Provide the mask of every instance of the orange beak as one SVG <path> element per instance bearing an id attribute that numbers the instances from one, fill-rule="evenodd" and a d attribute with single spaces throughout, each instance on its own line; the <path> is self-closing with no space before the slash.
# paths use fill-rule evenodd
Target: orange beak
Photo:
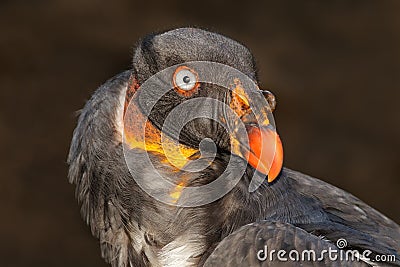
<path id="1" fill-rule="evenodd" d="M 256 126 L 247 126 L 247 130 L 249 141 L 249 145 L 250 149 L 243 154 L 248 159 L 248 163 L 258 171 L 263 174 L 268 175 L 268 182 L 270 183 L 274 181 L 279 174 L 282 168 L 283 162 L 283 147 L 280 139 L 278 134 L 274 130 L 269 127 L 263 126 L 260 127 Z"/>
<path id="2" fill-rule="evenodd" d="M 264 119 L 254 119 L 253 113 L 249 104 L 249 98 L 242 86 L 241 81 L 237 79 L 234 81 L 235 87 L 232 93 L 232 99 L 230 103 L 231 109 L 240 117 L 242 122 L 245 124 L 249 143 L 246 145 L 241 141 L 244 133 L 235 132 L 231 137 L 231 141 L 233 141 L 232 152 L 233 153 L 247 160 L 247 162 L 259 172 L 268 176 L 268 182 L 271 183 L 277 178 L 281 171 L 283 164 L 283 149 L 281 141 L 275 129 L 270 123 L 267 114 L 272 108 L 264 105 L 262 111 Z M 259 101 L 253 98 L 252 101 Z M 259 105 L 263 105 L 264 101 Z"/>

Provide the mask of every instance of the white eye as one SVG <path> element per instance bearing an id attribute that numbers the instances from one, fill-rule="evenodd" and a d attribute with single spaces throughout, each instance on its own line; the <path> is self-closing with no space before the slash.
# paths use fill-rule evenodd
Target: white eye
<path id="1" fill-rule="evenodd" d="M 173 81 L 175 87 L 180 90 L 186 91 L 190 91 L 194 89 L 198 86 L 198 78 L 197 73 L 187 67 L 183 66 L 177 68 L 174 74 Z"/>

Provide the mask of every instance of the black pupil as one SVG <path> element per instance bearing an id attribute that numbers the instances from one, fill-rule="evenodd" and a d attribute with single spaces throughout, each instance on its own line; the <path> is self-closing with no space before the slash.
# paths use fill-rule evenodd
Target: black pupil
<path id="1" fill-rule="evenodd" d="M 184 76 L 183 79 L 184 84 L 185 83 L 189 83 L 190 81 L 190 77 L 188 76 Z"/>

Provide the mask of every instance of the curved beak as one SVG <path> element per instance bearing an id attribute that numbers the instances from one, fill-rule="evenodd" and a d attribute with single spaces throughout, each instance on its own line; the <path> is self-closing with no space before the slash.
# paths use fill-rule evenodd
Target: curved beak
<path id="1" fill-rule="evenodd" d="M 235 83 L 236 87 L 232 92 L 232 97 L 230 106 L 241 119 L 244 124 L 246 129 L 246 133 L 237 131 L 234 131 L 231 137 L 232 144 L 231 152 L 236 155 L 244 159 L 261 174 L 269 176 L 267 179 L 270 184 L 276 179 L 280 173 L 283 165 L 283 148 L 281 140 L 274 127 L 270 123 L 266 116 L 268 109 L 272 112 L 271 106 L 262 107 L 263 119 L 256 116 L 250 108 L 249 99 L 241 87 L 240 83 Z M 248 143 L 243 141 L 244 137 L 241 135 L 247 134 Z M 253 99 L 252 100 L 257 101 L 257 99 Z"/>
<path id="2" fill-rule="evenodd" d="M 243 156 L 248 159 L 248 163 L 258 171 L 268 176 L 268 182 L 271 183 L 279 174 L 282 168 L 283 162 L 283 147 L 279 136 L 275 130 L 268 126 L 247 126 L 247 130 L 249 141 L 249 149 L 244 151 Z"/>

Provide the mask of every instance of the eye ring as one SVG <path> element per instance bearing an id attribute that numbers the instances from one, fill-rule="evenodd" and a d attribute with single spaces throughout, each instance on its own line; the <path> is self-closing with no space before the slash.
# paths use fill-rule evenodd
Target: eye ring
<path id="1" fill-rule="evenodd" d="M 176 91 L 182 95 L 187 96 L 188 96 L 192 95 L 199 86 L 199 84 L 198 73 L 192 69 L 186 66 L 179 66 L 175 71 L 173 75 L 173 85 Z"/>

